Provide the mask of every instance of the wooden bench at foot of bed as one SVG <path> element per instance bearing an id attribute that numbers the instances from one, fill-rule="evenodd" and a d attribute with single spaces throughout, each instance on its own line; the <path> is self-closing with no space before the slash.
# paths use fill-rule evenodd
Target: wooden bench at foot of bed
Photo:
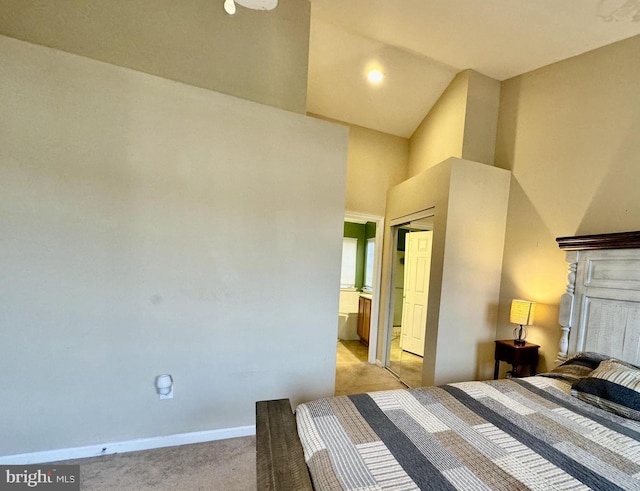
<path id="1" fill-rule="evenodd" d="M 257 489 L 261 491 L 313 491 L 297 430 L 296 421 L 288 398 L 279 400 L 257 401 L 256 406 L 256 445 Z"/>

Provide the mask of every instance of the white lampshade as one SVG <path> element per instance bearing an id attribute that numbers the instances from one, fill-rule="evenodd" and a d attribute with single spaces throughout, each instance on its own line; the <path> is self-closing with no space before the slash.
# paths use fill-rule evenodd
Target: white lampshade
<path id="1" fill-rule="evenodd" d="M 534 302 L 524 300 L 514 299 L 512 301 L 510 313 L 510 323 L 516 324 L 524 326 L 533 325 L 536 303 Z"/>

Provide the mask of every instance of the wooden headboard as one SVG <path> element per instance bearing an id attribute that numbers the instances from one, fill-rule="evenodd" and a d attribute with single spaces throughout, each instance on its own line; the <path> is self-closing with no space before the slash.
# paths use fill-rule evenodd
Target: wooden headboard
<path id="1" fill-rule="evenodd" d="M 559 363 L 578 352 L 593 351 L 609 355 L 637 365 L 640 364 L 640 231 L 610 234 L 556 238 L 560 248 L 566 251 L 566 260 L 569 266 L 568 286 L 560 301 L 559 321 L 562 331 L 558 356 Z"/>

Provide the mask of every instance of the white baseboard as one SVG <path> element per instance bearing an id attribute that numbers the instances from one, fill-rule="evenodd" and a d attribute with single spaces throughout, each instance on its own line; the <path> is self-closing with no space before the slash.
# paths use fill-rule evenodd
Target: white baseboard
<path id="1" fill-rule="evenodd" d="M 197 443 L 255 435 L 256 431 L 255 425 L 179 434 L 116 442 L 63 449 L 41 451 L 16 455 L 0 456 L 0 465 L 24 465 L 51 462 L 113 454 Z"/>

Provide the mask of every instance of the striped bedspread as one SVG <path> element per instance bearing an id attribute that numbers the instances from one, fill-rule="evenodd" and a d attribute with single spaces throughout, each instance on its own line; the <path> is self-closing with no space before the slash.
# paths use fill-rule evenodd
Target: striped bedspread
<path id="1" fill-rule="evenodd" d="M 315 490 L 454 490 L 568 490 L 591 489 L 601 490 L 640 489 L 640 424 L 602 410 L 570 396 L 567 384 L 543 376 L 522 379 L 457 383 L 439 387 L 386 391 L 322 399 L 301 405 L 296 410 L 298 429 Z"/>

